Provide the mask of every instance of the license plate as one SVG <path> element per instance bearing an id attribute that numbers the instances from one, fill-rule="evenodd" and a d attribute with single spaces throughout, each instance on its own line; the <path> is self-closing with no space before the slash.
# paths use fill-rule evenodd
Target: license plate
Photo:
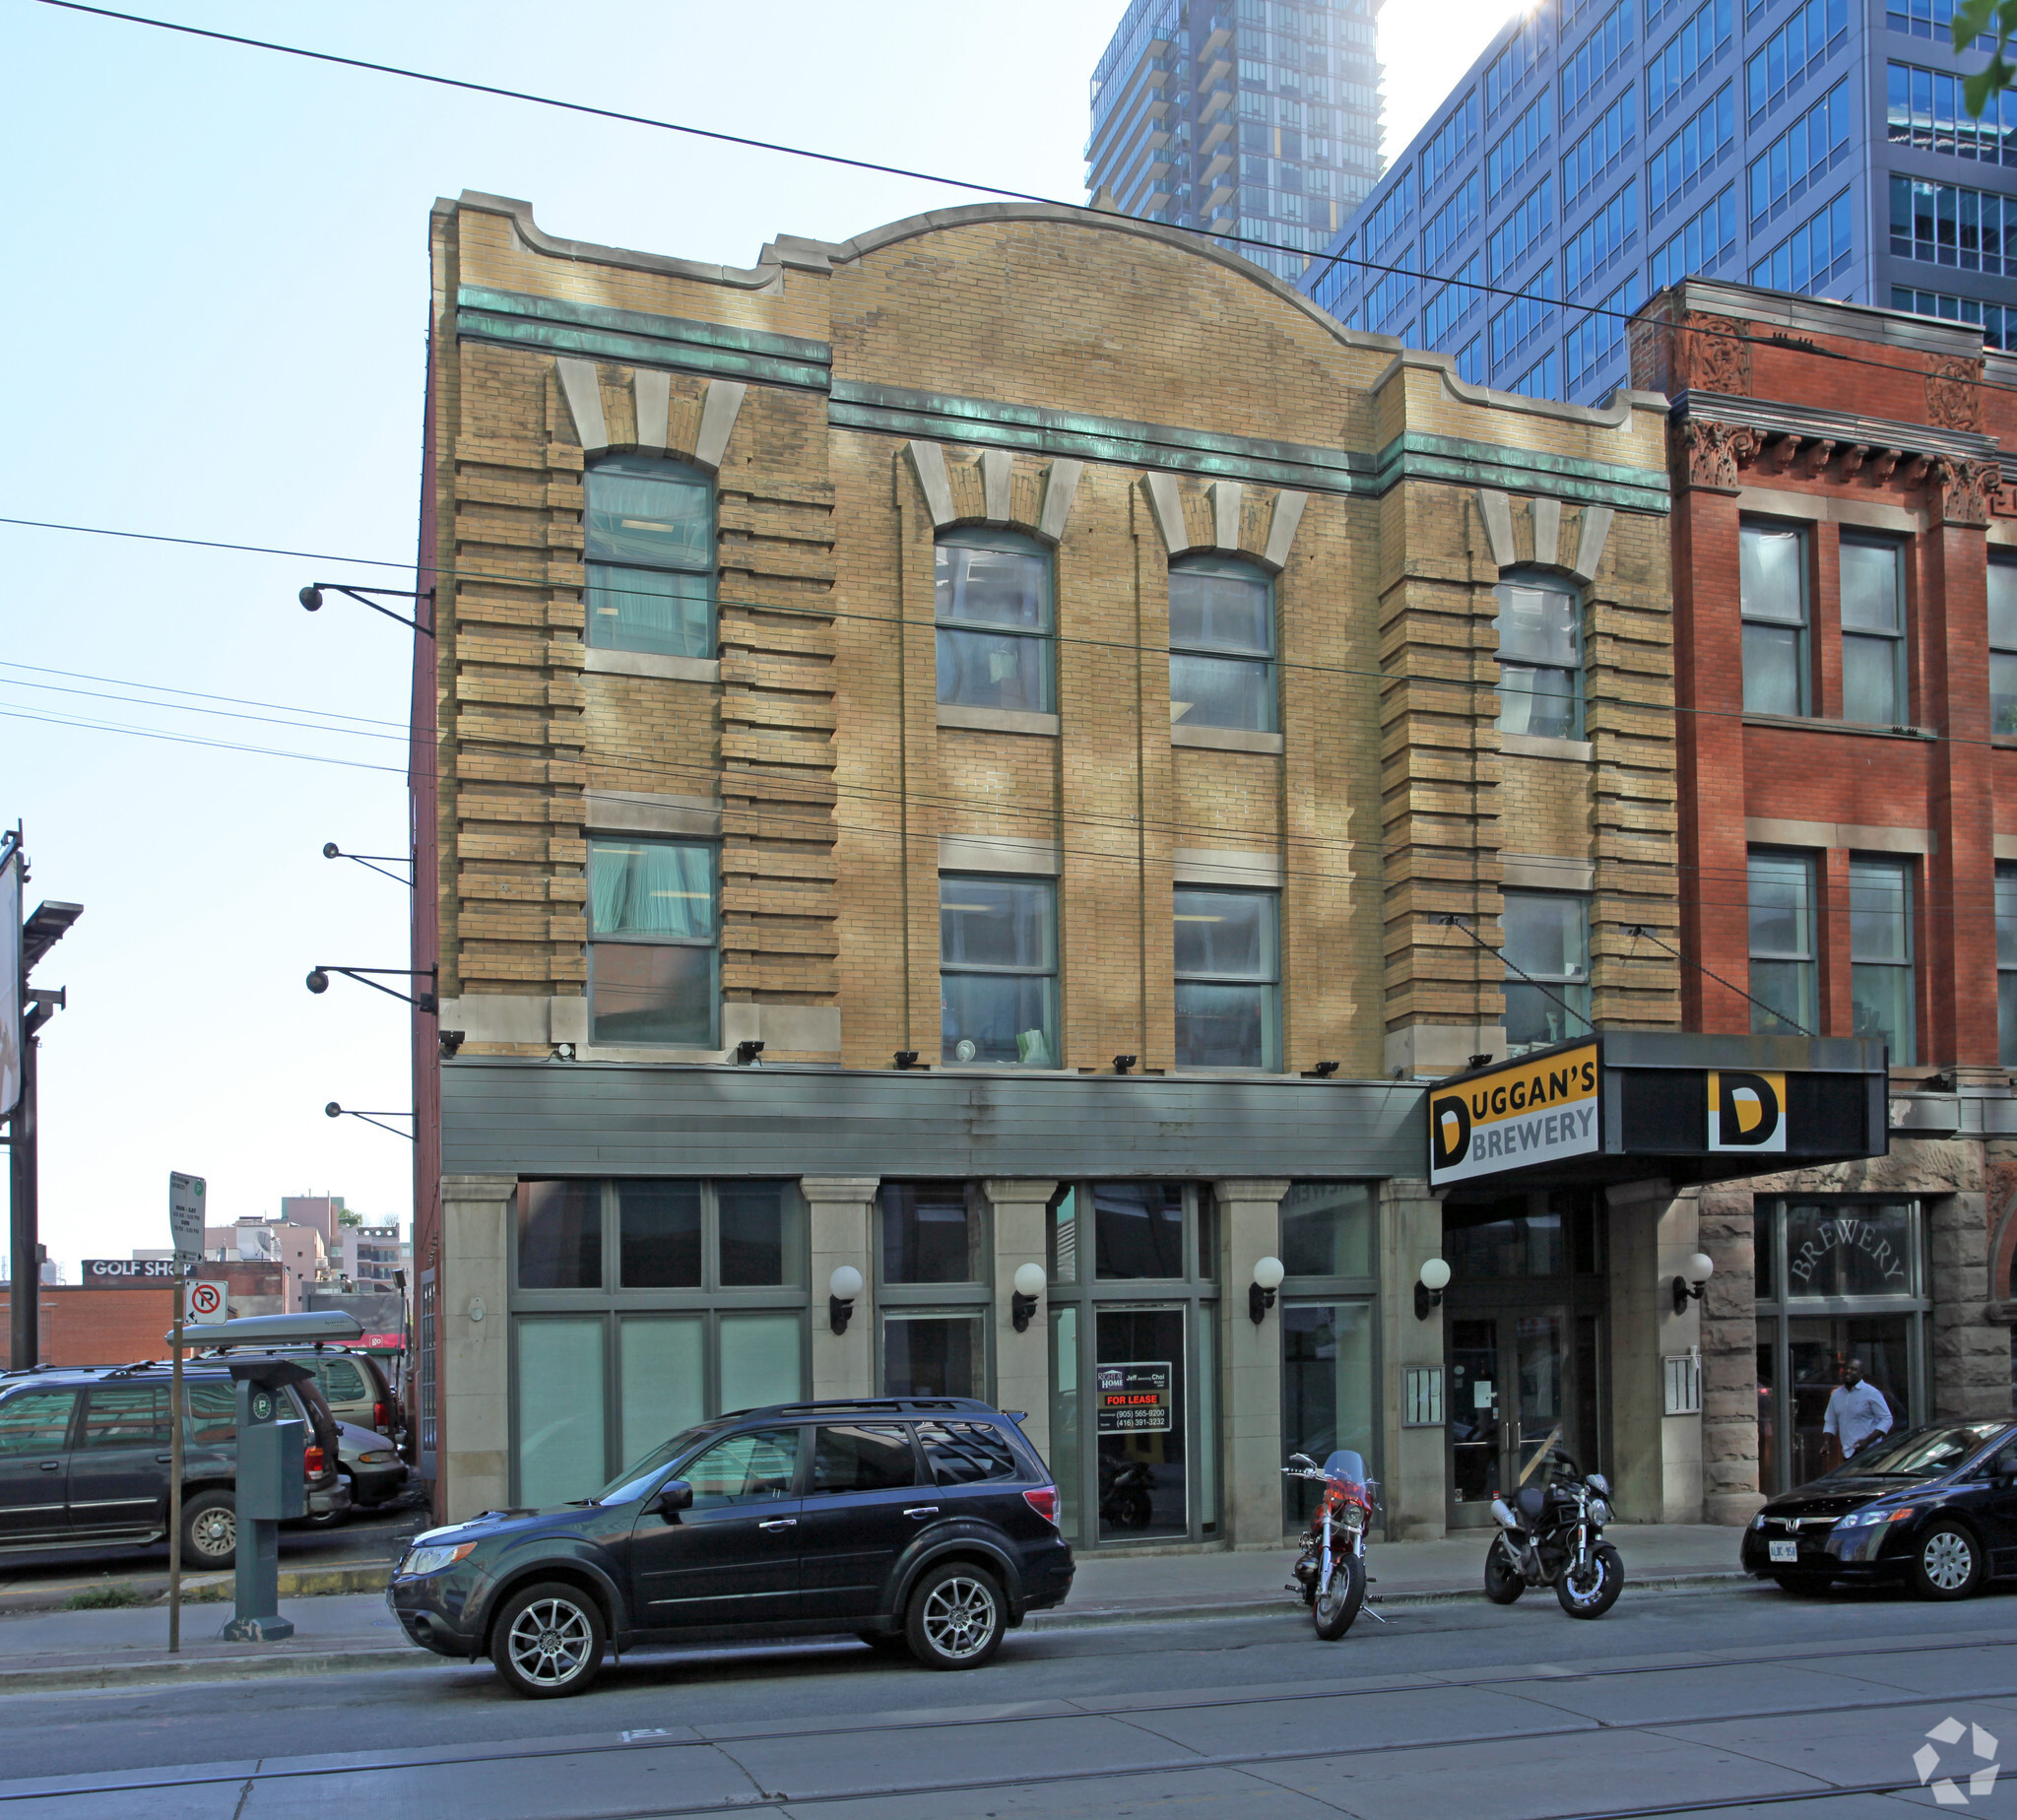
<path id="1" fill-rule="evenodd" d="M 1773 1563 L 1792 1564 L 1797 1562 L 1798 1555 L 1797 1544 L 1794 1540 L 1772 1540 L 1768 1542 L 1769 1560 Z"/>

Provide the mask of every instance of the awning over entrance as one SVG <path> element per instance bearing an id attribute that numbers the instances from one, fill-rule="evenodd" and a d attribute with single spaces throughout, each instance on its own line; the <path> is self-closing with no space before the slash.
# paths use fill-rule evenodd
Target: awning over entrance
<path id="1" fill-rule="evenodd" d="M 1660 1177 L 1679 1186 L 1885 1154 L 1888 1149 L 1888 1078 L 1884 1044 L 1854 1039 L 1641 1032 L 1603 1032 L 1440 1081 L 1429 1092 L 1429 1179 L 1433 1188 L 1596 1185 Z"/>

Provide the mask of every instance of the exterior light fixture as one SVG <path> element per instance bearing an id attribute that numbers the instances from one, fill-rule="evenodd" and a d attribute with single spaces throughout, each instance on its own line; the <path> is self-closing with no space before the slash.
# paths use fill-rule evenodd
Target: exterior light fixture
<path id="1" fill-rule="evenodd" d="M 901 1050 L 893 1053 L 894 1067 L 899 1071 L 907 1071 L 919 1068 L 919 1051 Z"/>
<path id="2" fill-rule="evenodd" d="M 347 966 L 324 963 L 313 967 L 305 977 L 306 988 L 312 994 L 321 995 L 329 989 L 331 974 L 338 974 L 412 1005 L 417 1010 L 432 1014 L 439 1008 L 436 994 L 433 990 L 412 994 L 397 991 L 365 976 L 374 974 L 393 975 L 414 979 L 426 978 L 431 988 L 438 982 L 438 969 L 405 969 Z"/>
<path id="3" fill-rule="evenodd" d="M 464 1030 L 452 1030 L 444 1029 L 437 1032 L 441 1055 L 445 1058 L 452 1058 L 456 1056 L 466 1037 Z"/>
<path id="4" fill-rule="evenodd" d="M 1285 1276 L 1285 1268 L 1278 1258 L 1270 1255 L 1256 1261 L 1249 1289 L 1248 1311 L 1253 1322 L 1258 1325 L 1264 1322 L 1268 1311 L 1274 1306 L 1278 1289 Z"/>
<path id="5" fill-rule="evenodd" d="M 848 1327 L 856 1298 L 861 1294 L 864 1284 L 862 1273 L 853 1266 L 841 1265 L 833 1270 L 829 1278 L 829 1323 L 831 1332 L 837 1335 L 843 1334 Z"/>
<path id="6" fill-rule="evenodd" d="M 738 1042 L 735 1054 L 736 1067 L 760 1067 L 760 1056 L 766 1046 L 762 1040 L 746 1039 Z"/>
<path id="7" fill-rule="evenodd" d="M 1025 1263 L 1017 1268 L 1012 1279 L 1011 1320 L 1015 1332 L 1026 1332 L 1048 1281 L 1043 1268 L 1033 1263 Z"/>
<path id="8" fill-rule="evenodd" d="M 1449 1264 L 1439 1256 L 1425 1261 L 1420 1268 L 1414 1293 L 1414 1310 L 1418 1320 L 1426 1320 L 1431 1312 L 1440 1308 L 1444 1292 L 1451 1280 L 1452 1272 Z"/>
<path id="9" fill-rule="evenodd" d="M 1341 1065 L 1335 1060 L 1319 1061 L 1313 1068 L 1302 1072 L 1304 1077 L 1327 1079 L 1335 1073 Z"/>
<path id="10" fill-rule="evenodd" d="M 325 591 L 342 594 L 429 638 L 434 638 L 433 617 L 434 589 L 420 591 L 343 584 L 320 583 L 307 586 L 298 591 L 297 599 L 302 608 L 309 613 L 318 612 L 325 603 Z M 427 620 L 424 624 L 417 618 L 409 618 L 366 597 L 380 595 L 427 603 Z"/>
<path id="11" fill-rule="evenodd" d="M 1137 1064 L 1139 1058 L 1135 1055 L 1117 1055 L 1112 1058 L 1113 1069 L 1116 1074 L 1127 1074 Z"/>
<path id="12" fill-rule="evenodd" d="M 325 1115 L 333 1120 L 346 1116 L 357 1118 L 394 1135 L 413 1140 L 413 1134 L 381 1123 L 382 1119 L 393 1118 L 413 1119 L 415 1115 L 409 1112 L 376 1110 L 367 1112 L 345 1108 L 334 1100 L 324 1106 Z"/>
<path id="13" fill-rule="evenodd" d="M 413 868 L 413 856 L 382 856 L 354 854 L 343 851 L 336 841 L 324 842 L 321 852 L 326 859 L 348 859 L 411 888 L 414 884 L 413 877 L 402 878 L 386 871 L 380 861 L 390 864 L 403 864 Z"/>
<path id="14" fill-rule="evenodd" d="M 1714 1261 L 1706 1254 L 1698 1252 L 1689 1259 L 1682 1274 L 1678 1274 L 1672 1279 L 1671 1290 L 1673 1311 L 1676 1317 L 1685 1313 L 1691 1301 L 1699 1301 L 1703 1298 L 1707 1283 L 1714 1274 Z"/>

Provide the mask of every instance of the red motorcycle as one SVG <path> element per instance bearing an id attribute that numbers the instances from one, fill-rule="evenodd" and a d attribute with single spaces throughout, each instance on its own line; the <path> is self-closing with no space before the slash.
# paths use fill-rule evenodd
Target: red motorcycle
<path id="1" fill-rule="evenodd" d="M 1368 1479 L 1361 1456 L 1352 1450 L 1334 1451 L 1321 1468 L 1307 1455 L 1294 1454 L 1284 1475 L 1323 1483 L 1324 1489 L 1301 1540 L 1304 1550 L 1295 1563 L 1290 1590 L 1298 1591 L 1311 1610 L 1317 1637 L 1328 1642 L 1343 1638 L 1363 1606 L 1367 1584 L 1365 1540 L 1378 1485 Z"/>

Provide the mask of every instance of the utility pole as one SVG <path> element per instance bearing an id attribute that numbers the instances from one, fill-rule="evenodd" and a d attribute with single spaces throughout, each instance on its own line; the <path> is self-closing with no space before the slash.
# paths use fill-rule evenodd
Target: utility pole
<path id="1" fill-rule="evenodd" d="M 66 1001 L 64 989 L 33 987 L 30 977 L 35 965 L 83 913 L 76 903 L 43 902 L 24 923 L 21 917 L 22 887 L 30 878 L 20 825 L 0 839 L 0 1113 L 8 1118 L 11 1179 L 10 1239 L 10 1366 L 21 1371 L 39 1364 L 40 1248 L 38 1234 L 37 1060 L 39 1030 Z"/>

